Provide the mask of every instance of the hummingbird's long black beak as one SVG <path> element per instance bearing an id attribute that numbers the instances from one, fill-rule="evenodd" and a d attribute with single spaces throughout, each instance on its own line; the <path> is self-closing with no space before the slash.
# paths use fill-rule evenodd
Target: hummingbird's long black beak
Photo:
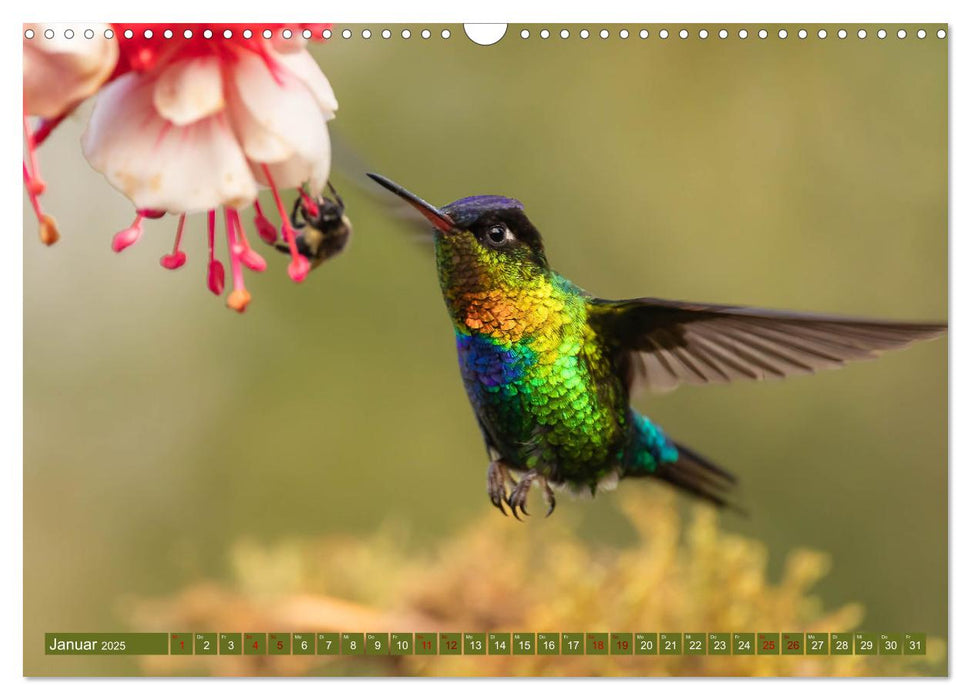
<path id="1" fill-rule="evenodd" d="M 411 192 L 385 177 L 374 173 L 367 173 L 368 177 L 404 200 L 416 209 L 436 227 L 441 233 L 449 233 L 457 229 L 455 222 L 446 214 Z"/>

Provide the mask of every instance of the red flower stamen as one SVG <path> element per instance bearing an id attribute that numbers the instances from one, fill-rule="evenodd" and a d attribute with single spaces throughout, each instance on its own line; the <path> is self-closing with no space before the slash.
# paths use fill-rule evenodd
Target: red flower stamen
<path id="1" fill-rule="evenodd" d="M 38 222 L 39 238 L 46 245 L 53 245 L 59 238 L 59 232 L 55 219 L 44 212 L 39 198 L 46 188 L 45 184 L 41 178 L 36 154 L 37 142 L 31 131 L 26 111 L 23 116 L 23 124 L 27 154 L 27 158 L 23 163 L 23 173 L 25 189 Z"/>
<path id="2" fill-rule="evenodd" d="M 256 213 L 254 219 L 254 224 L 258 234 L 263 241 L 270 245 L 275 244 L 278 238 L 278 234 L 277 230 L 267 218 L 264 214 L 262 209 L 258 200 L 254 200 L 254 205 Z"/>
<path id="3" fill-rule="evenodd" d="M 185 264 L 187 257 L 185 253 L 180 250 L 180 246 L 183 234 L 186 215 L 182 214 L 179 220 L 176 237 L 172 253 L 164 256 L 160 260 L 161 265 L 167 269 L 172 270 L 178 269 Z"/>
<path id="4" fill-rule="evenodd" d="M 298 188 L 304 206 L 311 215 L 315 217 L 319 215 L 319 209 L 316 203 L 305 191 L 302 187 Z"/>
<path id="5" fill-rule="evenodd" d="M 43 212 L 39 199 L 36 183 L 30 175 L 28 171 L 27 163 L 24 161 L 23 168 L 25 187 L 32 207 L 38 221 L 40 241 L 46 245 L 53 245 L 59 238 L 59 232 L 55 219 L 51 216 Z"/>
<path id="6" fill-rule="evenodd" d="M 216 214 L 215 210 L 208 211 L 208 238 L 209 260 L 207 268 L 207 285 L 211 292 L 217 296 L 221 294 L 224 288 L 225 280 L 225 271 L 223 266 L 220 261 L 216 260 L 214 251 L 215 243 L 215 220 Z"/>
<path id="7" fill-rule="evenodd" d="M 260 164 L 270 188 L 282 222 L 281 229 L 285 240 L 289 248 L 292 260 L 288 267 L 288 275 L 296 282 L 302 282 L 310 271 L 310 264 L 306 257 L 300 254 L 297 249 L 295 240 L 296 236 L 277 188 L 266 164 Z"/>
<path id="8" fill-rule="evenodd" d="M 111 246 L 113 251 L 117 253 L 122 251 L 137 242 L 142 234 L 142 220 L 146 217 L 140 212 L 138 212 L 132 224 L 127 228 L 115 234 L 112 240 Z"/>
<path id="9" fill-rule="evenodd" d="M 27 163 L 25 163 L 25 174 L 29 174 L 30 183 L 28 189 L 37 195 L 42 194 L 46 187 L 41 178 L 39 167 L 36 154 L 37 143 L 31 131 L 28 117 L 25 111 L 23 117 L 23 127 L 28 155 L 29 171 L 26 171 Z"/>

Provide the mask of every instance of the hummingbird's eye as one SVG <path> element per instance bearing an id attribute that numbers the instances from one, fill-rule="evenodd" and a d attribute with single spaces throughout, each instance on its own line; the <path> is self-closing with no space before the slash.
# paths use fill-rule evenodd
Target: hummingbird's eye
<path id="1" fill-rule="evenodd" d="M 512 238 L 511 232 L 509 230 L 504 224 L 497 224 L 496 225 L 490 226 L 486 233 L 487 238 L 490 243 L 494 245 L 499 245 Z"/>

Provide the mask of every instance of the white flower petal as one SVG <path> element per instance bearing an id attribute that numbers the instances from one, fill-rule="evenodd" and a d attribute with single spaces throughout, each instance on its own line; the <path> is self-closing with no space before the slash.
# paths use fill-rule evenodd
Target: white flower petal
<path id="1" fill-rule="evenodd" d="M 112 73 L 118 58 L 117 40 L 104 38 L 105 24 L 58 24 L 52 26 L 54 37 L 48 40 L 43 34 L 49 25 L 24 25 L 25 29 L 34 29 L 34 39 L 23 39 L 23 92 L 25 111 L 31 115 L 50 118 L 58 116 L 95 92 Z M 84 30 L 94 30 L 94 38 L 88 39 L 83 37 Z M 67 29 L 74 31 L 74 38 L 68 39 L 64 34 Z"/>
<path id="2" fill-rule="evenodd" d="M 329 175 L 331 162 L 331 154 L 328 136 L 327 147 L 313 158 L 309 159 L 296 155 L 285 161 L 265 164 L 269 170 L 274 184 L 277 188 L 295 188 L 307 183 L 310 193 L 317 193 L 322 192 L 326 186 Z M 263 172 L 262 163 L 252 163 L 253 173 L 257 181 L 266 186 L 270 185 Z"/>
<path id="3" fill-rule="evenodd" d="M 331 85 L 315 60 L 306 50 L 284 53 L 273 51 L 269 52 L 273 59 L 284 65 L 288 70 L 299 78 L 314 96 L 319 106 L 326 114 L 327 119 L 332 119 L 338 108 L 338 103 Z"/>
<path id="4" fill-rule="evenodd" d="M 276 134 L 262 127 L 253 117 L 243 102 L 233 81 L 228 81 L 226 88 L 226 112 L 247 157 L 251 160 L 259 162 L 280 162 L 293 157 L 295 150 L 289 143 L 283 140 Z"/>
<path id="5" fill-rule="evenodd" d="M 276 138 L 292 147 L 295 153 L 309 161 L 330 150 L 325 119 L 314 97 L 301 80 L 287 70 L 278 70 L 272 74 L 264 59 L 254 54 L 241 52 L 230 70 L 232 81 L 243 106 L 259 127 L 273 134 Z"/>
<path id="6" fill-rule="evenodd" d="M 116 80 L 102 91 L 82 139 L 84 153 L 93 167 L 101 172 L 140 209 L 162 210 L 177 213 L 208 210 L 219 206 L 240 207 L 252 202 L 256 195 L 257 187 L 241 149 L 223 115 L 211 116 L 184 127 L 175 126 L 157 114 L 154 105 L 155 80 L 143 76 L 128 75 Z"/>
<path id="7" fill-rule="evenodd" d="M 158 77 L 154 92 L 154 102 L 156 110 L 165 118 L 177 125 L 186 125 L 219 112 L 224 104 L 219 60 L 217 56 L 205 56 L 175 62 L 165 68 Z"/>

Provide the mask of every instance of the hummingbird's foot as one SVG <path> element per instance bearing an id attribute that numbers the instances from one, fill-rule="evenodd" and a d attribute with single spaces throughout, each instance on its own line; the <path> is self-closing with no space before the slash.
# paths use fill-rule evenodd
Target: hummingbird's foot
<path id="1" fill-rule="evenodd" d="M 507 465 L 501 460 L 496 460 L 490 463 L 487 473 L 487 484 L 489 496 L 492 503 L 498 509 L 505 515 L 507 514 L 502 504 L 506 501 L 507 490 L 506 485 L 508 481 L 512 487 L 516 487 L 517 483 L 510 474 Z"/>
<path id="2" fill-rule="evenodd" d="M 523 475 L 510 493 L 506 500 L 516 518 L 520 519 L 517 510 L 521 511 L 524 515 L 529 515 L 525 508 L 529 491 L 534 481 L 539 483 L 544 490 L 544 497 L 549 506 L 547 513 L 547 517 L 552 513 L 555 507 L 555 499 L 546 477 L 535 470 L 530 470 Z"/>
<path id="3" fill-rule="evenodd" d="M 547 480 L 543 477 L 542 484 L 544 488 L 544 495 L 548 508 L 547 512 L 545 517 L 549 517 L 553 512 L 556 506 L 556 502 L 553 491 Z"/>

